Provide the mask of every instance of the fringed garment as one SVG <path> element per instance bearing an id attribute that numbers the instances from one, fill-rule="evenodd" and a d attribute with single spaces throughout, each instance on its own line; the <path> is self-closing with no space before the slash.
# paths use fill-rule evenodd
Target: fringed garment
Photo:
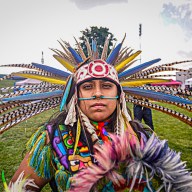
<path id="1" fill-rule="evenodd" d="M 59 192 L 68 191 L 100 191 L 104 192 L 123 191 L 138 191 L 143 192 L 163 190 L 170 191 L 173 189 L 178 189 L 178 191 L 189 192 L 192 186 L 192 178 L 189 173 L 186 172 L 185 163 L 181 162 L 179 153 L 178 155 L 167 147 L 167 142 L 159 140 L 155 135 L 151 135 L 149 140 L 144 134 L 140 133 L 140 137 L 144 138 L 140 140 L 140 147 L 132 146 L 128 144 L 129 136 L 126 132 L 123 137 L 112 135 L 106 131 L 108 122 L 91 122 L 96 129 L 96 132 L 100 141 L 100 145 L 95 145 L 92 149 L 89 144 L 82 130 L 75 154 L 74 155 L 75 136 L 71 128 L 61 125 L 55 128 L 50 124 L 40 127 L 36 133 L 32 137 L 28 143 L 28 150 L 30 153 L 29 165 L 34 168 L 38 176 L 48 179 L 54 178 L 57 188 Z M 47 143 L 47 131 L 49 135 L 55 135 L 52 139 L 51 143 Z M 177 172 L 174 179 L 174 171 Z"/>

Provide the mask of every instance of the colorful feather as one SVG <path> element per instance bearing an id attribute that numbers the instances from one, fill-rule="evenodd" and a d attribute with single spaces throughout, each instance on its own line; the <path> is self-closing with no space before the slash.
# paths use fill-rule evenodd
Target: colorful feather
<path id="1" fill-rule="evenodd" d="M 120 78 L 127 76 L 130 76 L 150 66 L 154 64 L 155 63 L 159 62 L 161 59 L 156 59 L 149 61 L 133 68 L 123 72 L 118 75 L 119 79 Z M 139 53 L 136 52 L 135 55 L 131 55 L 133 56 L 133 60 Z M 131 59 L 132 61 L 132 58 Z"/>
<path id="2" fill-rule="evenodd" d="M 122 45 L 122 43 L 119 43 L 114 49 L 111 53 L 106 60 L 106 62 L 109 64 L 113 64 L 111 63 L 115 62 L 115 60 L 116 60 Z"/>
<path id="3" fill-rule="evenodd" d="M 185 99 L 175 96 L 168 94 L 156 92 L 148 90 L 143 90 L 139 88 L 123 87 L 123 89 L 125 92 L 129 92 L 129 94 L 139 96 L 146 98 L 150 98 L 154 100 L 164 101 L 168 101 L 187 104 L 192 104 L 192 101 Z"/>
<path id="4" fill-rule="evenodd" d="M 55 77 L 50 77 L 39 75 L 34 74 L 20 73 L 13 73 L 14 76 L 18 76 L 28 78 L 40 80 L 51 83 L 64 85 L 66 84 L 66 80 L 63 80 L 59 78 Z"/>
<path id="5" fill-rule="evenodd" d="M 132 80 L 122 81 L 120 82 L 122 83 L 120 83 L 122 87 L 126 87 L 127 85 L 127 87 L 140 86 L 147 84 L 154 83 L 164 82 L 168 82 L 171 80 L 161 79 L 132 79 L 134 80 L 130 79 Z"/>
<path id="6" fill-rule="evenodd" d="M 70 75 L 70 74 L 66 72 L 52 67 L 45 65 L 34 63 L 32 63 L 33 67 L 34 65 L 35 67 L 43 70 L 53 74 L 56 75 L 66 78 Z"/>
<path id="7" fill-rule="evenodd" d="M 93 60 L 98 59 L 98 53 L 96 41 L 93 39 L 92 40 L 92 56 Z"/>
<path id="8" fill-rule="evenodd" d="M 83 60 L 79 54 L 71 47 L 69 46 L 68 48 L 71 53 L 75 59 L 77 63 L 78 64 L 82 62 L 83 62 Z"/>
<path id="9" fill-rule="evenodd" d="M 64 58 L 57 55 L 53 55 L 54 58 L 59 62 L 67 69 L 71 72 L 74 72 L 75 68 L 65 59 Z"/>
<path id="10" fill-rule="evenodd" d="M 2 101 L 16 101 L 18 100 L 22 101 L 33 100 L 37 100 L 53 97 L 60 97 L 62 95 L 63 91 L 61 90 L 57 90 L 52 92 L 47 92 L 35 94 L 32 94 L 19 96 L 8 98 L 3 98 Z"/>
<path id="11" fill-rule="evenodd" d="M 141 52 L 142 51 L 137 51 L 137 52 L 129 56 L 127 59 L 116 65 L 115 64 L 115 68 L 118 72 L 121 68 L 125 67 L 126 63 L 127 64 L 137 57 Z M 120 74 L 119 75 L 120 77 L 119 78 L 124 75 Z"/>
<path id="12" fill-rule="evenodd" d="M 70 76 L 64 91 L 64 93 L 61 103 L 60 108 L 60 110 L 61 112 L 66 104 L 67 99 L 71 88 L 73 77 L 74 76 Z"/>

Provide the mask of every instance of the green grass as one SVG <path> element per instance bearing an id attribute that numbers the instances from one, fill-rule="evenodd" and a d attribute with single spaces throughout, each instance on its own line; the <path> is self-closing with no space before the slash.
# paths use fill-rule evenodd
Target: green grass
<path id="1" fill-rule="evenodd" d="M 57 111 L 53 109 L 45 112 L 19 124 L 13 127 L 7 131 L 0 135 L 0 173 L 3 169 L 5 172 L 5 176 L 8 183 L 9 181 L 18 167 L 23 158 L 26 143 L 32 134 L 38 127 L 41 123 L 48 121 L 51 116 Z M 158 111 L 153 110 L 152 112 L 155 131 L 160 138 L 168 140 L 169 146 L 173 149 L 177 151 L 181 151 L 181 157 L 183 161 L 187 161 L 187 167 L 192 170 L 192 127 L 168 115 Z M 172 107 L 172 109 L 176 109 L 184 113 L 189 116 L 191 115 L 190 113 L 180 109 L 177 107 Z M 48 185 L 41 191 L 46 192 L 51 191 Z M 3 191 L 2 181 L 0 179 L 0 191 Z M 132 104 L 129 103 L 128 105 L 132 112 Z M 166 106 L 171 106 L 167 104 L 163 104 Z M 0 87 L 4 87 L 2 84 Z"/>

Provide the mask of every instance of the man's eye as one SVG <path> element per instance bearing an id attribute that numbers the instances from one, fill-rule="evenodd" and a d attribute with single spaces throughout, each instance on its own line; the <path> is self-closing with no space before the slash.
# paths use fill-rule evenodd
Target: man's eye
<path id="1" fill-rule="evenodd" d="M 92 85 L 83 85 L 83 89 L 88 90 L 86 89 L 91 89 L 92 87 Z"/>
<path id="2" fill-rule="evenodd" d="M 102 87 L 107 89 L 112 88 L 112 85 L 110 84 L 103 84 Z"/>

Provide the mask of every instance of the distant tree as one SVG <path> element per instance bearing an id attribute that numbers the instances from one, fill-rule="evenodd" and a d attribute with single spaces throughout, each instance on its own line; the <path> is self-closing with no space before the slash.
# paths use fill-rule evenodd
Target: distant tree
<path id="1" fill-rule="evenodd" d="M 88 39 L 91 46 L 92 44 L 92 39 L 95 39 L 97 43 L 97 47 L 98 49 L 99 55 L 101 55 L 104 45 L 107 36 L 109 38 L 109 42 L 108 55 L 113 47 L 115 41 L 117 41 L 117 40 L 111 32 L 109 32 L 109 29 L 105 27 L 101 27 L 99 28 L 96 26 L 91 26 L 90 29 L 87 28 L 83 31 L 80 32 L 84 35 L 79 38 L 82 42 L 81 41 L 81 45 L 86 55 L 87 55 L 87 49 L 85 43 L 85 35 Z"/>

